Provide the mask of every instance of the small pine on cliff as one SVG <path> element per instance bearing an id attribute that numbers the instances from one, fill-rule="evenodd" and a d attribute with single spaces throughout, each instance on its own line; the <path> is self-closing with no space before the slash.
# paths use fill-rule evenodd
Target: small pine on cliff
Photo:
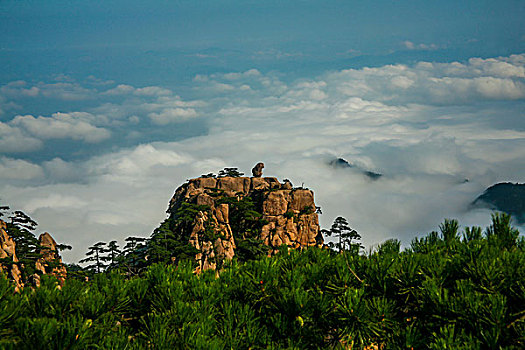
<path id="1" fill-rule="evenodd" d="M 311 246 L 323 246 L 323 239 L 320 229 L 313 191 L 303 188 L 293 188 L 291 183 L 286 180 L 282 184 L 274 177 L 203 177 L 189 180 L 177 189 L 169 205 L 168 211 L 169 217 L 153 232 L 149 245 L 148 259 L 154 261 L 189 259 L 195 258 L 197 264 L 196 271 L 221 268 L 225 261 L 236 257 L 241 260 L 249 260 L 258 256 L 275 254 L 284 244 L 289 248 L 298 249 Z"/>

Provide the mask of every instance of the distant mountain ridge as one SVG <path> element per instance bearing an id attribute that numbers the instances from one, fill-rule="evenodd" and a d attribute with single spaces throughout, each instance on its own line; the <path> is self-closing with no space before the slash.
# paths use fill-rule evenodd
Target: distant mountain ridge
<path id="1" fill-rule="evenodd" d="M 523 224 L 525 223 L 525 184 L 505 182 L 506 183 L 498 183 L 488 188 L 484 193 L 477 197 L 475 201 L 472 204 L 476 206 L 485 206 L 491 209 L 501 211 L 510 214 L 516 219 L 518 223 Z"/>
<path id="2" fill-rule="evenodd" d="M 360 173 L 373 180 L 376 180 L 383 176 L 383 174 L 378 173 L 363 169 L 358 166 L 355 165 L 342 158 L 337 158 L 337 159 L 330 160 L 329 165 L 337 169 L 355 169 Z"/>

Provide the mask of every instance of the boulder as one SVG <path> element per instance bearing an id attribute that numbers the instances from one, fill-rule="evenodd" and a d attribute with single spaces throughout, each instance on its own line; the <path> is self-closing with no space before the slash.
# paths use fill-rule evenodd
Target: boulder
<path id="1" fill-rule="evenodd" d="M 264 163 L 260 162 L 255 165 L 256 166 L 252 169 L 252 173 L 253 177 L 257 177 L 258 178 L 262 177 L 263 170 L 264 166 Z"/>

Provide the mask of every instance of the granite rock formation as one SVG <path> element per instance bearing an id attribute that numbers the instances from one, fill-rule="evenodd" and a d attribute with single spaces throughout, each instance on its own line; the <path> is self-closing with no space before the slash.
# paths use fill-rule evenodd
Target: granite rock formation
<path id="1" fill-rule="evenodd" d="M 67 273 L 66 267 L 63 265 L 57 249 L 57 244 L 48 232 L 40 235 L 39 239 L 40 251 L 41 257 L 35 263 L 35 268 L 39 273 L 33 274 L 30 278 L 35 285 L 39 287 L 41 274 L 51 274 L 56 276 L 60 284 L 64 284 Z M 0 219 L 0 259 L 4 260 L 0 262 L 0 269 L 7 273 L 10 278 L 14 281 L 16 290 L 23 288 L 24 284 L 22 273 L 19 266 L 19 261 L 16 255 L 16 243 L 7 231 L 6 223 Z"/>
<path id="2" fill-rule="evenodd" d="M 39 236 L 39 241 L 41 258 L 38 259 L 35 264 L 36 270 L 40 271 L 43 274 L 51 274 L 57 277 L 60 284 L 63 285 L 65 281 L 67 274 L 66 267 L 62 263 L 62 261 L 59 255 L 56 242 L 49 233 L 45 232 Z M 39 281 L 39 279 L 36 275 L 36 281 Z"/>
<path id="3" fill-rule="evenodd" d="M 286 245 L 291 248 L 300 248 L 312 246 L 322 246 L 323 242 L 316 210 L 313 191 L 303 188 L 293 188 L 289 180 L 281 184 L 276 178 L 268 177 L 222 177 L 218 178 L 208 177 L 203 177 L 190 180 L 178 188 L 171 200 L 168 210 L 173 218 L 186 203 L 198 209 L 190 226 L 189 243 L 199 251 L 196 257 L 199 265 L 197 271 L 218 268 L 217 263 L 234 257 L 236 249 L 236 240 L 243 236 L 242 232 L 232 232 L 233 219 L 231 214 L 234 202 L 248 199 L 254 203 L 255 209 L 260 215 L 258 219 L 260 224 L 254 238 L 259 240 L 269 247 L 269 255 L 275 254 L 281 245 Z"/>
<path id="4" fill-rule="evenodd" d="M 0 220 L 0 259 L 3 259 L 3 264 L 0 260 L 0 269 L 8 274 L 14 281 L 16 290 L 20 290 L 23 286 L 21 272 L 17 264 L 18 260 L 16 256 L 16 244 L 12 238 L 8 235 L 5 221 Z"/>
<path id="5" fill-rule="evenodd" d="M 252 168 L 252 173 L 253 177 L 262 177 L 264 165 L 264 163 L 260 162 L 256 164 L 254 168 Z"/>

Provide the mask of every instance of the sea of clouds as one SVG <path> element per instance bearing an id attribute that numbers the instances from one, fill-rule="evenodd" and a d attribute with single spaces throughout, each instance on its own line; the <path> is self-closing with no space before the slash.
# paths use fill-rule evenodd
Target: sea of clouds
<path id="1" fill-rule="evenodd" d="M 237 167 L 248 175 L 255 162 L 265 162 L 265 175 L 291 180 L 294 185 L 313 188 L 317 205 L 322 206 L 321 225 L 327 229 L 336 216 L 344 216 L 362 236 L 365 246 L 370 247 L 394 236 L 407 245 L 413 237 L 436 229 L 444 218 L 458 218 L 463 225 L 488 225 L 491 211 L 471 208 L 470 203 L 490 185 L 500 181 L 523 182 L 525 171 L 525 54 L 486 59 L 473 58 L 465 62 L 440 63 L 418 62 L 411 65 L 387 65 L 379 67 L 330 71 L 319 76 L 287 81 L 286 76 L 277 72 L 246 71 L 195 76 L 183 97 L 176 87 L 140 87 L 92 78 L 79 82 L 62 77 L 52 82 L 13 81 L 0 87 L 0 198 L 3 204 L 25 211 L 39 223 L 39 231 L 50 231 L 57 241 L 74 245 L 74 250 L 64 253 L 65 260 L 69 262 L 80 260 L 90 245 L 99 241 L 120 240 L 131 235 L 147 236 L 166 217 L 165 210 L 174 190 L 187 179 L 228 167 Z M 357 166 L 349 169 L 333 168 L 328 162 L 340 157 Z M 382 173 L 382 177 L 373 181 L 357 169 Z"/>

